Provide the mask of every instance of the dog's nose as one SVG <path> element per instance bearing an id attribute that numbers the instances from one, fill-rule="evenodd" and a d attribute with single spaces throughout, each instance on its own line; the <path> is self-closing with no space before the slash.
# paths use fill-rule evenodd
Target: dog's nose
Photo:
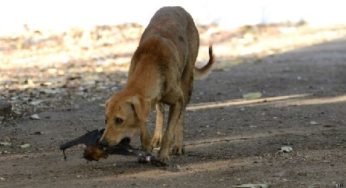
<path id="1" fill-rule="evenodd" d="M 104 139 L 103 139 L 99 141 L 99 144 L 103 147 L 107 147 L 108 146 L 108 142 Z"/>

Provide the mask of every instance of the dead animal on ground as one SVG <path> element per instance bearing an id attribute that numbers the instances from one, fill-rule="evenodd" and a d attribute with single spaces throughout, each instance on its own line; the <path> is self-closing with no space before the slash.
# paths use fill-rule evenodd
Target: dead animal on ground
<path id="1" fill-rule="evenodd" d="M 148 153 L 135 148 L 130 145 L 130 139 L 126 136 L 119 144 L 112 147 L 105 148 L 99 144 L 99 140 L 101 136 L 104 131 L 104 129 L 99 130 L 95 129 L 97 130 L 90 131 L 83 135 L 77 138 L 60 145 L 60 150 L 64 151 L 63 152 L 64 157 L 65 161 L 67 158 L 65 151 L 67 149 L 77 145 L 82 144 L 86 146 L 84 150 L 83 157 L 88 161 L 97 161 L 103 158 L 107 158 L 109 154 L 127 155 L 136 156 L 139 163 L 148 163 L 152 164 L 156 166 L 166 166 L 166 164 L 156 159 L 155 157 Z"/>
<path id="2" fill-rule="evenodd" d="M 195 77 L 201 77 L 208 74 L 214 62 L 214 58 L 211 45 L 209 48 L 209 61 L 204 67 L 200 68 L 195 67 L 199 46 L 199 35 L 194 22 L 190 14 L 180 7 L 163 7 L 156 12 L 142 35 L 138 46 L 131 60 L 131 64 L 129 70 L 127 83 L 123 90 L 111 97 L 106 103 L 105 117 L 106 119 L 106 128 L 99 142 L 104 146 L 114 146 L 120 143 L 123 138 L 128 137 L 132 137 L 139 132 L 141 141 L 142 148 L 148 152 L 151 152 L 153 148 L 160 147 L 158 158 L 162 161 L 168 161 L 171 154 L 181 155 L 184 151 L 183 146 L 183 132 L 185 111 L 186 107 L 190 100 L 193 89 L 193 82 Z M 146 126 L 149 114 L 156 107 L 156 126 L 152 138 Z M 169 105 L 169 115 L 167 125 L 163 135 L 164 111 L 164 105 Z"/>

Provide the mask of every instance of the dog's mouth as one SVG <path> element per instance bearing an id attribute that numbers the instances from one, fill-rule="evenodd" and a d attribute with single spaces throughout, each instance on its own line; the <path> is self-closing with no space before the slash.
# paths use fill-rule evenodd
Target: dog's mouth
<path id="1" fill-rule="evenodd" d="M 129 145 L 130 141 L 131 143 L 131 138 L 127 137 L 126 137 L 122 139 L 118 145 Z"/>
<path id="2" fill-rule="evenodd" d="M 114 146 L 103 146 L 98 143 L 100 142 L 95 143 L 95 145 L 91 145 L 86 147 L 84 151 L 83 156 L 86 160 L 91 161 L 97 161 L 102 158 L 107 158 L 109 154 L 129 155 L 130 155 L 133 148 L 130 145 L 130 138 L 126 137 L 120 141 L 120 143 Z"/>
<path id="3" fill-rule="evenodd" d="M 103 146 L 100 142 L 100 140 L 101 136 L 96 140 L 98 141 L 94 144 L 96 145 L 101 149 L 107 150 L 108 149 L 115 148 L 128 147 L 131 141 L 131 138 L 129 137 L 124 137 L 123 140 L 122 138 L 118 144 L 112 145 Z"/>
<path id="4" fill-rule="evenodd" d="M 132 150 L 135 149 L 130 145 L 131 139 L 128 137 L 126 137 L 122 139 L 117 145 L 105 147 L 103 148 L 107 153 L 112 154 L 129 155 L 130 155 Z"/>

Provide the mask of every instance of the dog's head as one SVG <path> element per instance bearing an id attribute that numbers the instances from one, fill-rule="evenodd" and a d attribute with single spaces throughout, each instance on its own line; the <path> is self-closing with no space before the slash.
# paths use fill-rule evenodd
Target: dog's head
<path id="1" fill-rule="evenodd" d="M 100 144 L 104 146 L 113 146 L 118 144 L 123 138 L 127 137 L 132 138 L 136 132 L 138 132 L 140 124 L 145 123 L 149 114 L 148 104 L 142 97 L 136 96 L 130 96 L 119 94 L 110 98 L 106 103 L 105 119 L 106 127 L 104 132 L 100 140 Z"/>

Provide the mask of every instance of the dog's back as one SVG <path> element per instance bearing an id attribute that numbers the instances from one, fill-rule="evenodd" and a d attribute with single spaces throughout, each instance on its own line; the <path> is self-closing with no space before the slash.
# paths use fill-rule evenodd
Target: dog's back
<path id="1" fill-rule="evenodd" d="M 181 70 L 184 70 L 187 63 L 190 62 L 194 63 L 197 57 L 199 45 L 199 37 L 197 29 L 192 18 L 190 14 L 180 7 L 164 7 L 159 9 L 152 18 L 149 24 L 145 30 L 141 38 L 139 46 L 154 37 L 162 37 L 172 42 L 178 52 L 179 60 L 181 64 Z"/>
<path id="2" fill-rule="evenodd" d="M 177 80 L 184 93 L 185 105 L 189 102 L 193 87 L 194 76 L 198 77 L 202 77 L 208 73 L 214 61 L 211 46 L 209 49 L 210 58 L 208 64 L 201 68 L 196 68 L 195 64 L 198 53 L 199 45 L 199 34 L 191 15 L 181 7 L 163 7 L 155 13 L 145 30 L 140 40 L 139 45 L 132 58 L 129 73 L 129 82 L 132 80 L 145 79 L 143 73 L 150 75 L 147 79 L 158 73 L 161 78 L 156 78 L 159 82 L 160 87 L 159 91 L 155 92 L 159 96 L 158 100 L 172 97 L 165 96 L 175 89 L 176 85 L 172 84 L 172 80 Z M 142 73 L 133 74 L 135 70 Z M 169 103 L 168 99 L 162 101 Z M 153 83 L 156 81 L 151 81 L 149 82 Z M 147 80 L 145 83 L 149 83 Z"/>

